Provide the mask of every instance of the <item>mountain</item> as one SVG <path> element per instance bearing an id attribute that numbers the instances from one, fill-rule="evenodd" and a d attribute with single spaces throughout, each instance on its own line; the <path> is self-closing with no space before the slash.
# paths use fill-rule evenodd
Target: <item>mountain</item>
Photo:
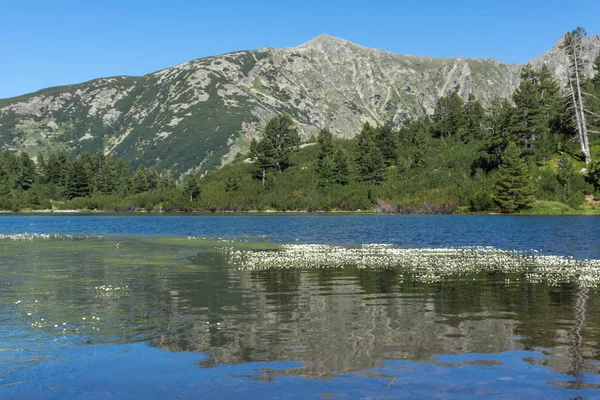
<path id="1" fill-rule="evenodd" d="M 231 160 L 239 151 L 246 150 L 251 139 L 259 134 L 266 120 L 278 113 L 289 113 L 299 125 L 305 139 L 326 125 L 339 137 L 351 137 L 357 134 L 363 122 L 398 125 L 410 117 L 431 113 L 438 97 L 456 91 L 463 97 L 473 94 L 485 104 L 494 96 L 509 97 L 519 83 L 520 65 L 502 63 L 494 59 L 436 58 L 396 54 L 364 47 L 326 34 L 294 48 L 277 49 L 268 47 L 252 51 L 243 51 L 195 60 L 140 77 L 125 76 L 99 79 L 79 84 L 45 89 L 32 94 L 0 100 L 0 148 L 24 151 L 36 156 L 39 152 L 62 149 L 76 152 L 101 150 L 112 155 L 122 157 L 133 164 L 153 165 L 160 169 L 171 167 L 176 174 L 214 169 Z M 549 52 L 530 62 L 535 67 L 547 64 L 561 82 L 565 81 L 566 61 L 557 44 Z M 600 54 L 600 36 L 585 38 L 587 73 L 592 74 L 591 61 Z"/>

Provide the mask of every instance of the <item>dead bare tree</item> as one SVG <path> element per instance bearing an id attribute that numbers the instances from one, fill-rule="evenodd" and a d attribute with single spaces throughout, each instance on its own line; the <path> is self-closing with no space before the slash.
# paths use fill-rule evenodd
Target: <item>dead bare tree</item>
<path id="1" fill-rule="evenodd" d="M 586 166 L 591 160 L 591 155 L 588 136 L 588 126 L 586 120 L 586 114 L 590 110 L 586 110 L 583 98 L 582 84 L 585 77 L 583 70 L 584 64 L 582 57 L 583 53 L 583 39 L 587 34 L 584 28 L 579 27 L 573 31 L 565 34 L 564 40 L 561 46 L 565 53 L 569 62 L 568 67 L 568 96 L 579 141 L 581 150 L 585 159 Z"/>

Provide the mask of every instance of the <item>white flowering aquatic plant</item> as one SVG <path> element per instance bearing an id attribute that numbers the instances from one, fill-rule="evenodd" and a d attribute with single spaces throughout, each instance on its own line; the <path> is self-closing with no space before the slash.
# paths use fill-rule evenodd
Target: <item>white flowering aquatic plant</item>
<path id="1" fill-rule="evenodd" d="M 427 248 L 400 248 L 385 244 L 369 244 L 353 247 L 313 244 L 289 244 L 280 246 L 278 250 L 272 251 L 241 250 L 233 247 L 225 247 L 220 249 L 236 268 L 244 270 L 263 270 L 277 268 L 342 268 L 350 266 L 361 268 L 393 268 L 406 273 L 411 273 L 413 277 L 424 282 L 436 282 L 448 277 L 483 272 L 492 272 L 522 274 L 528 282 L 538 282 L 545 281 L 552 285 L 569 282 L 573 282 L 583 286 L 600 286 L 600 260 L 580 260 L 570 257 L 546 255 L 541 255 L 536 251 L 527 252 L 502 250 L 491 247 Z"/>
<path id="2" fill-rule="evenodd" d="M 0 240 L 18 241 L 22 241 L 47 240 L 66 240 L 89 239 L 100 239 L 104 236 L 98 235 L 84 235 L 76 236 L 65 234 L 55 234 L 33 233 L 26 233 L 4 234 L 0 233 Z"/>

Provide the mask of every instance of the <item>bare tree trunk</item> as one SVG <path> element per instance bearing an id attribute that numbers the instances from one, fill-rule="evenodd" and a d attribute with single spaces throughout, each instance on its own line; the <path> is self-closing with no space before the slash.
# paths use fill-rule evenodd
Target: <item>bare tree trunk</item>
<path id="1" fill-rule="evenodd" d="M 581 84 L 579 60 L 580 54 L 580 40 L 579 38 L 576 44 L 575 42 L 574 55 L 574 71 L 576 82 L 577 97 L 577 101 L 579 105 L 578 109 L 580 115 L 581 127 L 581 135 L 583 142 L 584 154 L 586 166 L 591 162 L 591 156 L 589 146 L 589 142 L 584 110 L 584 104 L 581 92 Z"/>
<path id="2" fill-rule="evenodd" d="M 569 76 L 569 83 L 571 94 L 572 101 L 574 109 L 576 129 L 580 146 L 582 153 L 586 159 L 586 166 L 588 162 L 586 155 L 588 150 L 586 147 L 586 143 L 583 137 L 582 121 L 581 120 L 576 99 L 575 89 L 574 89 L 572 80 Z"/>
<path id="3" fill-rule="evenodd" d="M 584 28 L 579 28 L 565 35 L 564 42 L 561 48 L 564 50 L 569 62 L 569 86 L 571 93 L 571 98 L 577 131 L 581 149 L 587 166 L 591 161 L 587 124 L 585 117 L 585 107 L 583 99 L 581 87 L 583 78 L 581 75 L 581 43 L 582 39 L 586 34 Z"/>

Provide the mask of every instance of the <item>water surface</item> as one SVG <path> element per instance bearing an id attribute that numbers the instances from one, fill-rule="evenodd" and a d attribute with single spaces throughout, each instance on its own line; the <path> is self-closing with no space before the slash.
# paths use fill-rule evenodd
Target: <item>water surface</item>
<path id="1" fill-rule="evenodd" d="M 485 216 L 411 217 L 361 216 L 37 216 L 1 216 L 0 249 L 0 398 L 22 399 L 41 398 L 402 398 L 579 398 L 600 398 L 600 322 L 598 289 L 567 283 L 529 282 L 516 276 L 490 272 L 463 274 L 432 282 L 396 269 L 342 268 L 281 268 L 270 270 L 239 270 L 220 248 L 250 251 L 272 251 L 281 243 L 328 243 L 342 245 L 389 243 L 402 247 L 438 247 L 488 244 L 502 249 L 539 250 L 546 253 L 598 259 L 598 217 L 519 217 Z M 32 233 L 60 235 L 30 237 Z"/>

